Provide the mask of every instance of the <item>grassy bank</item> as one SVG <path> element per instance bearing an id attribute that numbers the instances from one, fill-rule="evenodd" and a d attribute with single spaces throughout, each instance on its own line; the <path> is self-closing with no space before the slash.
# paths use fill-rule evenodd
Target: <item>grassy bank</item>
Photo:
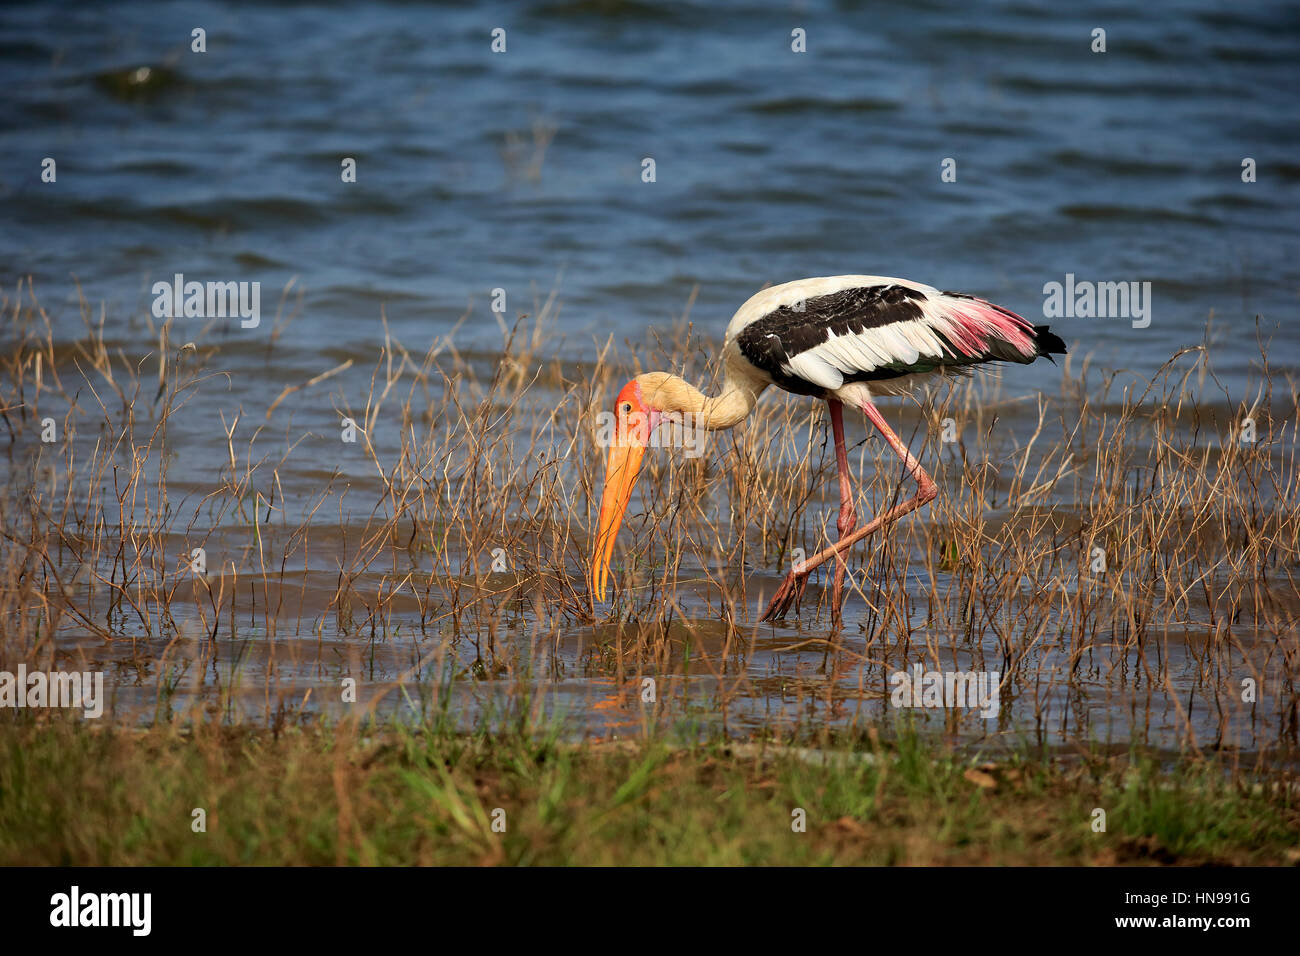
<path id="1" fill-rule="evenodd" d="M 718 741 L 695 746 L 663 740 L 564 744 L 556 738 L 505 732 L 464 736 L 431 728 L 358 728 L 348 724 L 271 731 L 205 726 L 139 730 L 23 718 L 0 725 L 0 864 L 1035 864 L 1295 864 L 1299 821 L 1295 778 L 1253 779 L 1209 761 L 1181 761 L 1171 768 L 1139 755 L 1038 758 L 1025 754 L 986 764 L 905 732 L 886 744 L 876 734 L 807 748 Z M 1106 832 L 1094 832 L 1095 809 L 1106 811 Z M 195 808 L 206 811 L 206 832 L 195 832 Z M 805 832 L 795 832 L 798 808 L 806 814 Z"/>

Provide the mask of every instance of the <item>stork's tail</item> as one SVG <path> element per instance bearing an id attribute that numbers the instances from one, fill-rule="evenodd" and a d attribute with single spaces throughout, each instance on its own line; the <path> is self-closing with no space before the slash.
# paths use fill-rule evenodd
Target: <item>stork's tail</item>
<path id="1" fill-rule="evenodd" d="M 1034 340 L 1037 350 L 1037 355 L 1048 357 L 1049 361 L 1055 361 L 1050 357 L 1055 354 L 1067 354 L 1067 347 L 1063 340 L 1050 330 L 1049 326 L 1048 325 L 1034 326 Z"/>

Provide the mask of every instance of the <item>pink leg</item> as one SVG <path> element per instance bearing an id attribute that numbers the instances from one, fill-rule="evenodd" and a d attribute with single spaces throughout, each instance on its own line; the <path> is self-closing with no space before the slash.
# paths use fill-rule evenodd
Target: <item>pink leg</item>
<path id="1" fill-rule="evenodd" d="M 790 572 L 772 599 L 761 620 L 770 621 L 782 617 L 803 591 L 807 576 L 813 570 L 832 557 L 841 562 L 839 570 L 843 568 L 843 556 L 853 544 L 877 530 L 931 501 L 937 496 L 937 487 L 903 443 L 884 420 L 874 405 L 868 402 L 861 405 L 861 409 L 902 460 L 906 468 L 920 486 L 915 496 L 874 519 L 862 527 L 843 535 L 835 545 L 804 561 L 799 573 Z M 847 486 L 847 463 L 846 456 L 841 467 L 842 517 L 844 496 Z M 837 437 L 837 456 L 842 442 L 842 421 L 840 433 Z M 838 603 L 838 579 L 834 598 Z M 837 416 L 833 411 L 831 420 L 834 426 Z"/>
<path id="2" fill-rule="evenodd" d="M 841 504 L 837 527 L 841 541 L 855 529 L 857 519 L 850 480 L 842 416 L 842 403 L 837 400 L 828 400 L 835 445 L 840 484 Z M 838 621 L 842 604 L 842 590 L 847 564 L 844 553 L 838 551 L 832 598 L 833 617 Z"/>

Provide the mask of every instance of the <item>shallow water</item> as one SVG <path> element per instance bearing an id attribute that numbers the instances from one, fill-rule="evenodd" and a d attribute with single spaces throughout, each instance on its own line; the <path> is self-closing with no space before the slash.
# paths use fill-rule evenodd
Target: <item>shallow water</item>
<path id="1" fill-rule="evenodd" d="M 112 645 L 71 628 L 60 640 L 113 667 L 123 712 L 151 712 L 176 672 L 180 698 L 202 664 L 200 697 L 218 702 L 236 674 L 247 679 L 236 710 L 251 717 L 322 703 L 345 670 L 377 683 L 462 673 L 483 700 L 533 685 L 594 730 L 639 726 L 642 708 L 609 650 L 611 625 L 570 621 L 543 654 L 526 602 L 504 612 L 494 649 L 449 632 L 368 635 L 325 609 L 338 581 L 329 561 L 354 541 L 382 486 L 369 459 L 337 441 L 341 417 L 362 408 L 387 330 L 417 356 L 440 337 L 489 378 L 507 325 L 558 293 L 538 356 L 563 358 L 563 381 L 582 382 L 609 336 L 647 356 L 654 336 L 682 314 L 716 335 L 742 300 L 767 283 L 847 271 L 901 276 L 982 295 L 1042 322 L 1045 283 L 1077 279 L 1153 283 L 1149 327 L 1124 318 L 1051 318 L 1079 361 L 1149 377 L 1176 349 L 1201 342 L 1209 320 L 1213 368 L 1229 397 L 1201 378 L 1192 386 L 1227 417 L 1259 361 L 1256 318 L 1274 366 L 1292 370 L 1300 350 L 1300 169 L 1293 92 L 1300 83 L 1300 18 L 1290 4 L 1062 11 L 1057 4 L 1025 2 L 976 11 L 952 4 L 764 5 L 532 2 L 506 13 L 493 5 L 320 7 L 122 3 L 0 9 L 1 281 L 10 292 L 27 275 L 61 338 L 81 335 L 80 294 L 111 349 L 136 361 L 157 347 L 151 284 L 169 278 L 261 282 L 261 324 L 177 319 L 168 346 L 195 339 L 211 373 L 168 427 L 169 502 L 195 502 L 214 492 L 228 457 L 227 426 L 241 415 L 236 446 L 280 459 L 276 507 L 300 518 L 327 484 L 345 491 L 317 521 L 319 552 L 286 568 L 304 610 L 269 639 L 256 611 L 218 635 L 215 653 L 106 615 L 122 639 Z M 719 624 L 716 600 L 684 594 L 665 668 L 676 713 L 741 728 L 848 721 L 887 712 L 888 674 L 919 657 L 881 639 L 860 595 L 837 643 L 851 656 L 828 663 L 826 621 L 735 634 Z M 1178 700 L 1198 687 L 1206 619 L 1167 620 L 1156 686 L 1123 638 L 1104 640 L 1057 690 L 1005 703 L 998 731 L 1054 739 L 1148 740 L 1177 747 L 1189 720 L 1203 743 L 1220 719 Z M 925 659 L 996 669 L 997 638 L 932 633 Z M 1007 398 L 1061 393 L 1062 368 L 1042 363 L 1006 375 Z M 225 518 L 211 549 L 252 570 L 250 527 Z M 998 427 L 1012 446 L 1033 434 L 1033 403 L 1000 405 Z M 391 402 L 370 435 L 382 459 L 397 449 L 403 425 Z M 779 578 L 766 560 L 717 571 L 748 580 L 747 603 Z M 1284 736 L 1283 705 L 1237 740 L 1255 750 Z M 564 382 L 548 380 L 528 395 L 533 413 L 562 403 Z M 1081 500 L 1064 494 L 1045 502 L 1063 525 L 1080 522 Z M 1034 649 L 1034 667 L 1050 676 L 1064 651 L 1048 642 Z M 276 401 L 285 390 L 350 361 L 336 376 Z M 980 739 L 991 725 L 962 717 L 951 730 Z M 383 588 L 384 567 L 357 577 L 360 593 Z M 728 519 L 728 488 L 714 488 L 711 514 Z M 1267 669 L 1278 661 L 1266 647 L 1240 652 Z M 189 52 L 192 27 L 206 28 L 208 53 Z M 357 159 L 357 183 L 340 182 L 341 158 Z M 1089 51 L 1095 26 L 1107 29 L 1108 53 Z M 808 53 L 790 52 L 793 28 L 807 30 Z M 492 54 L 490 32 L 505 27 L 508 52 Z M 1258 181 L 1241 182 L 1242 157 L 1258 161 Z M 57 160 L 57 182 L 39 181 L 45 156 Z M 494 288 L 506 291 L 504 318 L 489 311 Z M 941 182 L 941 161 L 956 158 L 957 182 Z M 89 455 L 97 434 L 88 424 L 75 438 Z M 641 181 L 644 158 L 655 159 L 655 182 Z M 177 528 L 172 557 L 191 543 Z"/>

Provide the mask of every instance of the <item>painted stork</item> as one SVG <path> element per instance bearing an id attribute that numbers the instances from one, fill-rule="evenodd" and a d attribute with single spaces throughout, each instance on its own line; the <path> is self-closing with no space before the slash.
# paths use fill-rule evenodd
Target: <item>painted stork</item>
<path id="1" fill-rule="evenodd" d="M 651 433 L 664 421 L 685 417 L 696 429 L 727 430 L 745 420 L 768 385 L 824 400 L 828 404 L 838 466 L 841 498 L 837 543 L 791 570 L 769 604 L 761 620 L 781 618 L 802 593 L 810 572 L 833 557 L 837 562 L 831 605 L 838 619 L 847 551 L 856 542 L 936 498 L 937 486 L 886 422 L 873 401 L 877 395 L 901 395 L 938 376 L 968 373 L 973 367 L 994 362 L 1030 363 L 1039 357 L 1066 353 L 1065 343 L 1045 326 L 1035 326 L 1016 314 L 978 298 L 896 278 L 848 275 L 797 280 L 760 291 L 741 306 L 727 327 L 722 356 L 724 378 L 721 394 L 709 398 L 678 376 L 660 372 L 641 374 L 624 386 L 615 401 L 615 439 L 610 444 L 590 579 L 594 599 L 604 601 L 612 552 Z M 917 494 L 858 528 L 842 421 L 843 403 L 859 408 L 890 445 L 919 486 Z"/>

